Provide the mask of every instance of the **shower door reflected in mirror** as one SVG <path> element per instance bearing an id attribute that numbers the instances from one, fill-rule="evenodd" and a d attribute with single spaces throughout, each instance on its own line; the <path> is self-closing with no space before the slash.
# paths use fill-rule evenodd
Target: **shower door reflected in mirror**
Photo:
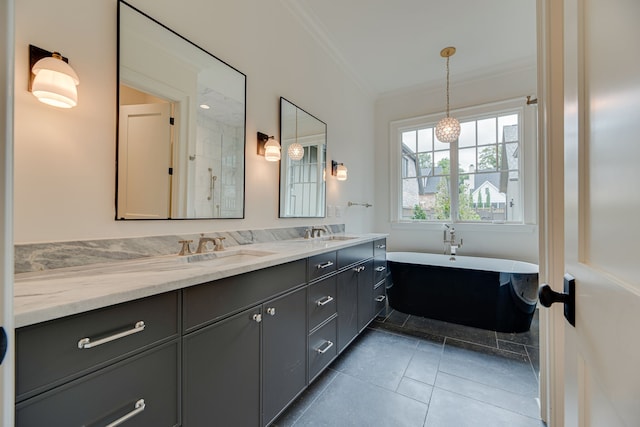
<path id="1" fill-rule="evenodd" d="M 326 157 L 326 136 L 327 128 L 325 123 L 281 97 L 280 104 L 281 125 L 280 129 L 281 145 L 280 180 L 280 217 L 325 217 L 325 189 Z M 293 144 L 297 144 L 298 149 L 302 149 L 302 157 L 298 159 L 294 153 L 290 153 Z"/>
<path id="2" fill-rule="evenodd" d="M 171 30 L 123 1 L 119 1 L 118 19 L 119 29 L 119 87 L 118 158 L 116 210 L 116 219 L 184 219 L 207 218 L 244 218 L 244 175 L 246 96 L 246 76 Z"/>

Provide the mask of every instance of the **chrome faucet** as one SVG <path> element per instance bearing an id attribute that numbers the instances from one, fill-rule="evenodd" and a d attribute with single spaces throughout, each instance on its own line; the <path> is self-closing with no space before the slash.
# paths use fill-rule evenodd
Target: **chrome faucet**
<path id="1" fill-rule="evenodd" d="M 452 257 L 456 255 L 456 252 L 458 248 L 462 247 L 463 243 L 463 239 L 460 239 L 460 243 L 456 242 L 455 232 L 455 228 L 451 227 L 447 224 L 444 224 L 446 228 L 444 231 L 444 235 L 443 239 L 445 245 L 449 244 L 450 254 Z M 449 237 L 447 240 L 447 229 L 449 232 Z"/>
<path id="2" fill-rule="evenodd" d="M 304 239 L 308 239 L 312 238 L 312 229 L 310 228 L 306 228 L 304 232 Z"/>
<path id="3" fill-rule="evenodd" d="M 326 231 L 322 228 L 318 228 L 314 227 L 311 231 L 311 236 L 314 237 L 320 237 L 322 232 Z"/>
<path id="4" fill-rule="evenodd" d="M 211 237 L 205 237 L 203 233 L 201 235 L 198 242 L 197 248 L 195 253 L 199 254 L 202 253 L 207 252 L 207 243 L 212 242 L 215 247 L 216 243 L 216 239 L 218 239 L 219 238 Z"/>

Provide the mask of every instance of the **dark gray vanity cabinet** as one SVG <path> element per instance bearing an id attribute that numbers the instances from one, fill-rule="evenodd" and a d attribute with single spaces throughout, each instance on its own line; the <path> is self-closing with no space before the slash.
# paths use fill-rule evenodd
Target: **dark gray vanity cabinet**
<path id="1" fill-rule="evenodd" d="M 108 425 L 115 422 L 138 426 L 267 426 L 350 344 L 385 304 L 386 257 L 383 239 L 331 251 L 287 263 L 121 304 L 25 327 L 16 330 L 16 426 L 69 425 Z"/>
<path id="2" fill-rule="evenodd" d="M 16 426 L 38 427 L 43 426 L 105 426 L 118 421 L 127 419 L 126 425 L 147 427 L 170 426 L 180 426 L 178 411 L 179 380 L 177 369 L 179 357 L 179 343 L 174 341 L 157 347 L 35 397 L 16 404 Z"/>
<path id="3" fill-rule="evenodd" d="M 334 251 L 309 258 L 308 269 L 308 276 L 309 280 L 307 304 L 308 318 L 308 370 L 309 382 L 313 381 L 337 356 L 337 277 L 336 273 L 337 265 L 337 253 Z"/>
<path id="4" fill-rule="evenodd" d="M 389 279 L 389 272 L 387 267 L 386 254 L 386 239 L 379 239 L 374 242 L 374 291 L 373 295 L 374 303 L 374 316 L 379 315 L 386 307 L 386 294 L 387 282 Z"/>
<path id="5" fill-rule="evenodd" d="M 260 426 L 270 422 L 306 387 L 306 260 L 300 260 L 184 289 L 183 386 L 183 423 L 185 427 L 216 425 Z"/>
<path id="6" fill-rule="evenodd" d="M 356 274 L 358 293 L 358 332 L 362 331 L 373 319 L 375 317 L 374 308 L 374 280 L 373 259 L 368 260 L 359 264 L 355 268 L 361 269 Z"/>
<path id="7" fill-rule="evenodd" d="M 337 310 L 338 314 L 337 347 L 338 353 L 341 353 L 347 346 L 359 333 L 358 320 L 358 266 L 345 269 L 337 275 Z"/>
<path id="8" fill-rule="evenodd" d="M 178 407 L 179 385 L 178 361 L 180 356 L 179 324 L 180 292 L 170 292 L 164 294 L 17 329 L 16 336 L 16 426 L 66 425 L 105 425 L 127 417 L 132 424 L 143 426 L 174 426 L 180 424 Z"/>
<path id="9" fill-rule="evenodd" d="M 183 420 L 184 426 L 237 425 L 255 426 L 269 424 L 306 386 L 306 287 L 300 287 L 294 291 L 243 311 L 186 335 L 183 341 L 184 352 L 183 369 Z M 260 410 L 260 396 L 263 400 L 262 414 Z"/>
<path id="10" fill-rule="evenodd" d="M 306 387 L 307 382 L 306 361 L 306 340 L 307 336 L 306 315 L 307 288 L 303 287 L 285 295 L 274 299 L 263 304 L 262 341 L 263 367 L 262 384 L 263 406 L 262 425 L 268 425 Z"/>
<path id="11" fill-rule="evenodd" d="M 260 422 L 260 335 L 261 306 L 255 306 L 185 336 L 183 340 L 183 425 L 187 427 L 214 425 L 258 426 Z"/>

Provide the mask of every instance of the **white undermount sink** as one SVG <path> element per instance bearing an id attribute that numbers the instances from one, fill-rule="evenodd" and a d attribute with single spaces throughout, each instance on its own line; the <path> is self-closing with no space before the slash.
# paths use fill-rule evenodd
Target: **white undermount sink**
<path id="1" fill-rule="evenodd" d="M 231 250 L 227 250 L 180 256 L 177 258 L 180 262 L 187 263 L 203 262 L 209 264 L 231 264 L 244 262 L 254 260 L 266 256 L 274 254 L 275 252 L 248 249 L 233 249 Z"/>
<path id="2" fill-rule="evenodd" d="M 355 239 L 356 237 L 351 236 L 337 235 L 328 235 L 330 236 L 321 237 L 320 240 L 325 241 L 342 241 Z"/>

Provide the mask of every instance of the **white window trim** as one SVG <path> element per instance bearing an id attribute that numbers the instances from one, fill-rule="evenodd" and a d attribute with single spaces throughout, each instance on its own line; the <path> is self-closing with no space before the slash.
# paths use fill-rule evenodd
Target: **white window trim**
<path id="1" fill-rule="evenodd" d="M 537 110 L 535 105 L 526 105 L 524 96 L 518 98 L 484 104 L 482 105 L 452 110 L 451 115 L 462 121 L 479 118 L 477 116 L 499 114 L 504 110 L 522 109 L 522 123 L 519 127 L 523 157 L 520 163 L 520 172 L 522 181 L 523 224 L 514 224 L 483 222 L 455 222 L 457 227 L 463 225 L 470 229 L 484 229 L 491 227 L 497 231 L 529 232 L 534 229 L 537 221 Z M 417 221 L 405 220 L 401 218 L 402 189 L 401 168 L 401 146 L 399 138 L 400 132 L 413 130 L 430 123 L 434 125 L 443 117 L 443 113 L 433 114 L 398 120 L 390 122 L 389 133 L 390 208 L 390 220 L 392 228 L 413 229 L 440 229 L 442 223 L 452 221 Z"/>

